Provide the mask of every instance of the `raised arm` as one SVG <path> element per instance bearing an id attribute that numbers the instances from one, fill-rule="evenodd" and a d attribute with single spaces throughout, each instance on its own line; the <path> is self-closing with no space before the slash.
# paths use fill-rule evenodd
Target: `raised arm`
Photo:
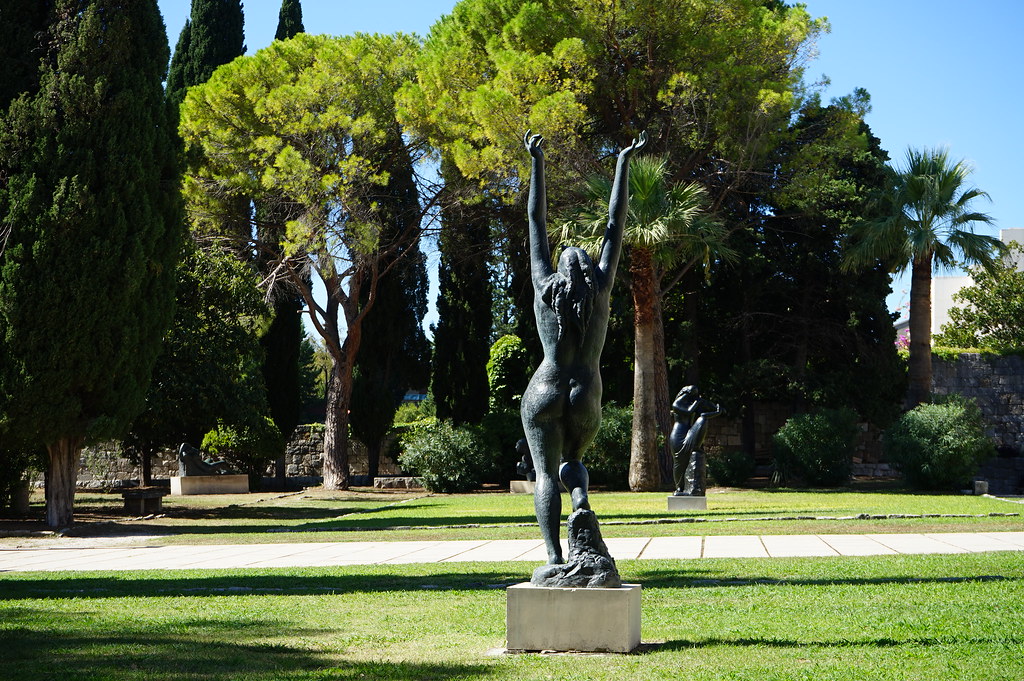
<path id="1" fill-rule="evenodd" d="M 631 145 L 621 150 L 618 156 L 614 181 L 609 204 L 609 220 L 606 230 L 600 256 L 599 269 L 605 274 L 607 287 L 612 285 L 622 248 L 622 238 L 628 209 L 629 187 L 629 161 L 633 154 L 643 149 L 647 142 L 647 132 L 641 132 Z"/>
<path id="2" fill-rule="evenodd" d="M 542 148 L 543 138 L 539 135 L 534 135 L 528 130 L 524 136 L 524 145 L 531 155 L 532 163 L 528 207 L 531 272 L 534 285 L 537 286 L 554 271 L 551 262 L 551 257 L 546 225 L 546 193 L 544 156 Z"/>

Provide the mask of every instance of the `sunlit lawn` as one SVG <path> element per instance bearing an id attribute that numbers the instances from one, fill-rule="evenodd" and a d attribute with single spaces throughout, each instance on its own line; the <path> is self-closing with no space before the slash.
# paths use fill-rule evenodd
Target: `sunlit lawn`
<path id="1" fill-rule="evenodd" d="M 0 575 L 0 676 L 8 681 L 28 679 L 264 680 L 297 679 L 806 679 L 964 679 L 1021 681 L 1024 673 L 1024 562 L 1017 552 L 947 556 L 890 556 L 867 558 L 710 560 L 696 561 L 621 561 L 624 578 L 643 584 L 643 652 L 629 656 L 495 655 L 504 643 L 505 586 L 525 579 L 521 563 L 259 570 L 123 573 L 29 573 Z"/>
<path id="2" fill-rule="evenodd" d="M 78 494 L 77 508 L 107 522 L 81 524 L 72 535 L 132 534 L 158 536 L 157 543 L 265 543 L 269 542 L 536 538 L 537 534 L 531 496 L 495 492 L 458 495 L 434 495 L 423 492 L 383 493 L 364 490 L 334 493 L 313 489 L 301 493 L 164 497 L 165 516 L 142 520 L 128 518 L 121 509 L 121 498 L 115 494 Z M 607 537 L 665 536 L 670 535 L 1020 531 L 1024 529 L 1024 504 L 977 496 L 914 494 L 900 492 L 722 490 L 710 490 L 707 511 L 668 513 L 665 493 L 641 494 L 596 491 L 591 500 Z"/>

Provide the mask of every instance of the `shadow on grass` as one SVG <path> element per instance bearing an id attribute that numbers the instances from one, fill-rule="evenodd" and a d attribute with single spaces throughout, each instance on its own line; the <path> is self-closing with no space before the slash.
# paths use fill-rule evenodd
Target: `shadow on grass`
<path id="1" fill-rule="evenodd" d="M 72 613 L 19 608 L 5 611 L 5 626 L 0 635 L 4 651 L 4 681 L 41 678 L 164 679 L 196 679 L 226 681 L 237 679 L 273 680 L 299 677 L 343 679 L 373 678 L 406 679 L 486 677 L 492 671 L 484 665 L 449 663 L 358 662 L 341 659 L 345 653 L 344 631 L 295 628 L 294 623 L 256 616 L 209 618 L 181 618 L 168 622 L 148 618 L 127 622 L 120 618 L 105 623 L 102 615 L 87 611 Z M 309 648 L 294 645 L 294 640 L 313 641 Z"/>
<path id="2" fill-rule="evenodd" d="M 800 649 L 873 648 L 924 647 L 958 645 L 981 645 L 994 644 L 1009 646 L 1024 644 L 1024 639 L 1000 635 L 989 638 L 969 637 L 924 638 L 914 637 L 901 640 L 890 638 L 868 638 L 848 640 L 813 641 L 802 641 L 774 638 L 710 638 L 694 641 L 682 639 L 665 641 L 664 643 L 648 645 L 643 652 L 647 653 L 725 647 L 784 648 Z"/>
<path id="3" fill-rule="evenodd" d="M 93 573 L 88 576 L 70 576 L 66 573 L 55 573 L 39 578 L 22 578 L 18 576 L 0 582 L 0 603 L 28 599 L 154 597 L 193 597 L 239 595 L 320 595 L 404 591 L 420 593 L 427 591 L 468 591 L 500 589 L 528 580 L 533 566 L 518 572 L 496 570 L 461 573 L 441 572 L 404 575 L 385 574 L 369 565 L 364 575 L 331 575 L 326 567 L 316 569 L 329 574 L 318 575 L 298 574 L 283 569 L 270 574 L 263 569 L 260 574 L 246 574 L 235 571 L 227 575 L 213 575 L 194 573 L 186 576 L 171 572 L 166 576 L 143 576 L 130 573 Z"/>
<path id="4" fill-rule="evenodd" d="M 87 573 L 48 573 L 41 577 L 12 574 L 0 583 L 0 603 L 30 599 L 152 597 L 196 597 L 238 595 L 317 595 L 396 592 L 422 593 L 426 591 L 494 591 L 529 580 L 534 564 L 522 563 L 504 569 L 480 568 L 457 572 L 408 565 L 409 574 L 398 574 L 389 566 L 360 566 L 359 574 L 336 574 L 341 568 L 297 568 L 263 569 L 259 571 L 236 570 L 214 575 L 210 571 L 158 573 L 105 572 Z M 624 581 L 641 584 L 645 591 L 763 586 L 780 587 L 822 587 L 945 584 L 998 582 L 1010 585 L 1024 582 L 1024 577 L 991 575 L 919 577 L 905 576 L 814 578 L 736 577 L 717 570 L 689 567 L 683 572 L 632 570 L 623 574 Z"/>

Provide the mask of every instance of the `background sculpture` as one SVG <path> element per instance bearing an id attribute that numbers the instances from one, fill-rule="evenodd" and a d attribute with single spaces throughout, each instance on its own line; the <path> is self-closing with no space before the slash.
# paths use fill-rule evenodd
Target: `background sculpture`
<path id="1" fill-rule="evenodd" d="M 559 540 L 561 506 L 558 479 L 570 493 L 573 511 L 591 513 L 588 497 L 589 476 L 579 457 L 594 438 L 600 424 L 602 387 L 599 362 L 607 331 L 610 295 L 622 247 L 622 239 L 628 204 L 628 166 L 630 157 L 646 145 L 645 133 L 619 153 L 609 208 L 609 219 L 597 264 L 582 249 L 573 247 L 562 250 L 556 269 L 552 265 L 546 225 L 546 194 L 542 137 L 528 132 L 523 141 L 533 160 L 528 207 L 531 273 L 534 292 L 534 310 L 544 357 L 523 395 L 521 411 L 523 425 L 536 471 L 535 508 L 550 563 L 537 571 L 532 582 L 551 585 L 571 585 L 557 581 L 573 571 L 571 565 L 561 570 L 550 567 L 565 564 Z M 575 521 L 589 530 L 570 534 L 570 540 L 577 535 L 603 547 L 596 521 L 582 518 Z M 605 583 L 591 575 L 573 586 L 619 585 L 617 573 Z"/>
<path id="2" fill-rule="evenodd" d="M 186 443 L 181 443 L 178 453 L 179 477 L 190 476 L 223 475 L 235 474 L 226 461 L 220 461 L 204 460 L 199 450 Z"/>
<path id="3" fill-rule="evenodd" d="M 705 436 L 708 420 L 722 412 L 720 406 L 700 397 L 696 385 L 689 385 L 680 390 L 671 407 L 675 421 L 670 437 L 674 461 L 673 472 L 676 489 L 673 496 L 704 496 L 706 492 L 706 470 L 705 455 L 701 448 Z"/>

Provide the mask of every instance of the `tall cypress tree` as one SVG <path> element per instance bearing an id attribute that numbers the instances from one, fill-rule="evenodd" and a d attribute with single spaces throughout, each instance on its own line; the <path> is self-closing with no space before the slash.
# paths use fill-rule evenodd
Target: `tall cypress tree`
<path id="1" fill-rule="evenodd" d="M 207 81 L 217 67 L 245 53 L 244 36 L 244 19 L 241 0 L 193 0 L 190 15 L 180 36 L 172 59 L 167 79 L 167 93 L 169 98 L 177 104 L 183 101 L 187 88 Z"/>
<path id="2" fill-rule="evenodd" d="M 356 357 L 350 420 L 351 432 L 367 446 L 370 476 L 377 476 L 383 440 L 408 388 L 425 388 L 430 379 L 430 348 L 422 328 L 427 306 L 427 279 L 424 259 L 415 236 L 419 229 L 420 209 L 412 162 L 397 125 L 380 149 L 370 154 L 377 168 L 388 173 L 388 181 L 382 188 L 370 184 L 377 219 L 383 227 L 381 239 L 388 253 L 381 261 L 382 275 L 376 285 L 374 302 L 362 323 L 363 341 Z M 371 287 L 364 285 L 361 295 L 365 306 Z"/>
<path id="3" fill-rule="evenodd" d="M 175 263 L 181 244 L 179 177 L 175 121 L 162 93 L 169 48 L 156 0 L 56 0 L 37 94 L 17 100 L 0 123 L 0 147 L 4 148 L 10 175 L 0 201 L 0 218 L 10 230 L 9 243 L 0 258 L 0 331 L 4 355 L 0 364 L 0 420 L 25 440 L 45 444 L 49 454 L 46 492 L 48 525 L 65 526 L 71 523 L 79 451 L 86 438 L 120 436 L 142 408 L 151 371 L 173 311 Z"/>
<path id="4" fill-rule="evenodd" d="M 303 303 L 301 295 L 292 287 L 282 282 L 273 296 L 273 319 L 260 340 L 264 353 L 262 370 L 271 416 L 283 436 L 288 439 L 299 422 L 301 407 L 300 355 L 303 336 L 302 316 Z M 298 216 L 290 216 L 286 204 L 279 206 L 258 206 L 256 216 L 258 239 L 264 254 L 264 264 L 274 261 L 281 256 L 280 242 L 287 220 Z M 285 1 L 281 7 L 275 40 L 284 40 L 304 31 L 299 1 Z M 283 486 L 285 474 L 284 453 L 275 462 L 275 476 Z"/>
<path id="5" fill-rule="evenodd" d="M 43 55 L 42 36 L 45 29 L 51 3 L 44 0 L 6 0 L 0 8 L 0 73 L 4 74 L 0 82 L 0 111 L 6 110 L 13 99 L 24 92 L 34 91 L 38 87 L 39 65 Z"/>
<path id="6" fill-rule="evenodd" d="M 489 358 L 492 315 L 492 298 L 489 267 L 491 212 L 485 197 L 477 197 L 476 201 L 463 199 L 471 185 L 453 164 L 442 162 L 442 172 L 449 197 L 442 211 L 442 225 L 439 246 L 441 254 L 439 277 L 438 322 L 434 329 L 434 346 L 432 390 L 439 418 L 452 420 L 457 424 L 478 422 L 486 415 L 488 407 L 488 385 L 486 365 Z"/>
<path id="7" fill-rule="evenodd" d="M 279 21 L 275 36 L 275 40 L 284 40 L 295 36 L 296 34 L 305 32 L 302 19 L 302 12 L 300 0 L 283 0 L 279 15 Z"/>

